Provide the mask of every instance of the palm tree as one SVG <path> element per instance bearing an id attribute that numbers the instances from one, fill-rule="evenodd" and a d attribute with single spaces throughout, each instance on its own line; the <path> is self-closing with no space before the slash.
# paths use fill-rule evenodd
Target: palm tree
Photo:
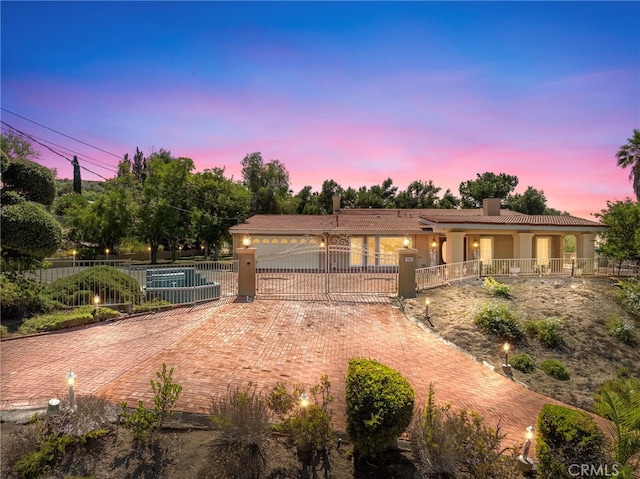
<path id="1" fill-rule="evenodd" d="M 623 145 L 617 153 L 616 156 L 617 160 L 617 165 L 623 168 L 631 167 L 629 178 L 633 183 L 634 192 L 638 201 L 640 201 L 640 130 L 634 129 L 633 137 L 629 138 L 627 144 Z"/>

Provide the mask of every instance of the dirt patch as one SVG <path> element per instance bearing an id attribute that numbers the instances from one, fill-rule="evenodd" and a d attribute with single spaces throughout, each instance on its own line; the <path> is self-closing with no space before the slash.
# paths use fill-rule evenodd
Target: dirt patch
<path id="1" fill-rule="evenodd" d="M 617 376 L 620 367 L 627 367 L 630 374 L 640 377 L 640 349 L 637 345 L 629 346 L 608 334 L 605 324 L 611 317 L 618 316 L 634 324 L 634 321 L 614 299 L 618 290 L 613 279 L 499 278 L 499 281 L 510 285 L 512 299 L 493 298 L 482 286 L 484 280 L 474 280 L 433 289 L 405 302 L 405 314 L 413 320 L 421 322 L 434 334 L 451 343 L 480 362 L 485 361 L 499 370 L 504 362 L 503 342 L 480 331 L 474 323 L 475 313 L 486 301 L 503 302 L 524 321 L 555 317 L 561 318 L 563 344 L 555 349 L 546 348 L 535 338 L 527 337 L 521 342 L 512 346 L 510 354 L 526 352 L 535 360 L 537 368 L 533 373 L 527 374 L 514 370 L 514 379 L 535 391 L 566 403 L 591 411 L 595 388 L 599 383 Z M 569 381 L 560 381 L 546 375 L 540 368 L 540 364 L 547 358 L 559 359 L 571 373 Z M 425 300 L 428 296 L 431 302 L 429 310 L 434 328 L 425 323 Z M 635 321 L 636 330 L 640 327 Z"/>

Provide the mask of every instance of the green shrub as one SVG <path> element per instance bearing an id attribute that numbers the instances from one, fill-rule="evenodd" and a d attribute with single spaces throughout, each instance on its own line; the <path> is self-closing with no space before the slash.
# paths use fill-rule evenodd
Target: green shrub
<path id="1" fill-rule="evenodd" d="M 633 324 L 623 319 L 618 316 L 614 316 L 606 323 L 606 327 L 609 334 L 619 340 L 628 345 L 633 345 L 637 343 L 638 337 Z"/>
<path id="2" fill-rule="evenodd" d="M 138 282 L 133 278 L 113 267 L 101 265 L 92 267 L 73 275 L 58 279 L 50 285 L 49 290 L 51 297 L 63 304 L 72 306 L 81 305 L 92 305 L 95 296 L 99 295 L 101 304 L 116 304 L 129 303 L 135 305 L 141 303 L 142 297 L 141 290 Z"/>
<path id="3" fill-rule="evenodd" d="M 562 406 L 547 404 L 542 407 L 538 417 L 537 428 L 536 456 L 539 462 L 537 471 L 542 479 L 568 479 L 572 477 L 568 468 L 571 464 L 587 464 L 602 465 L 606 464 L 605 448 L 606 444 L 605 436 L 598 428 L 594 420 L 587 413 Z"/>
<path id="4" fill-rule="evenodd" d="M 515 369 L 520 371 L 524 373 L 530 373 L 534 371 L 536 366 L 534 361 L 529 354 L 525 353 L 519 353 L 513 355 L 510 359 L 509 364 Z"/>
<path id="5" fill-rule="evenodd" d="M 503 283 L 499 282 L 492 277 L 486 277 L 483 283 L 483 288 L 488 291 L 491 295 L 499 297 L 507 298 L 511 298 L 511 290 L 509 286 Z"/>
<path id="6" fill-rule="evenodd" d="M 6 326 L 2 325 L 0 325 L 0 338 L 5 338 L 9 336 L 8 330 Z"/>
<path id="7" fill-rule="evenodd" d="M 621 289 L 619 296 L 620 303 L 628 312 L 640 320 L 640 279 L 630 279 L 630 280 L 619 282 Z"/>
<path id="8" fill-rule="evenodd" d="M 640 379 L 631 375 L 630 377 L 621 377 L 608 380 L 596 386 L 596 391 L 594 395 L 594 409 L 595 413 L 606 418 L 608 409 L 609 408 L 603 407 L 603 400 L 602 393 L 605 392 L 610 394 L 614 394 L 618 396 L 627 403 L 631 402 L 631 391 L 640 391 Z"/>
<path id="9" fill-rule="evenodd" d="M 117 317 L 120 316 L 118 312 L 109 308 L 101 307 L 97 308 L 90 306 L 83 307 L 35 317 L 27 320 L 18 328 L 18 333 L 23 334 L 33 334 L 39 332 L 50 331 L 74 327 L 93 323 Z"/>
<path id="10" fill-rule="evenodd" d="M 372 456 L 387 449 L 392 442 L 408 427 L 412 419 L 415 393 L 408 381 L 398 372 L 374 360 L 358 358 L 349 360 L 346 382 L 346 399 L 347 431 L 353 443 L 355 451 L 363 456 Z"/>
<path id="11" fill-rule="evenodd" d="M 182 390 L 182 386 L 174 383 L 172 376 L 174 369 L 167 370 L 166 364 L 164 362 L 162 366 L 162 371 L 156 372 L 157 381 L 151 380 L 150 382 L 154 395 L 154 408 L 151 412 L 145 408 L 142 401 L 138 401 L 138 406 L 132 413 L 128 411 L 126 402 L 121 403 L 122 411 L 120 415 L 120 423 L 123 427 L 131 430 L 134 438 L 138 442 L 145 442 L 150 438 L 151 434 L 161 427 L 166 419 L 173 414 L 173 410 Z"/>
<path id="12" fill-rule="evenodd" d="M 543 361 L 541 365 L 542 370 L 548 375 L 556 379 L 561 380 L 569 380 L 570 376 L 568 371 L 564 365 L 559 361 L 555 359 L 548 359 Z"/>
<path id="13" fill-rule="evenodd" d="M 556 348 L 562 345 L 564 342 L 561 332 L 562 324 L 562 319 L 555 317 L 543 318 L 545 319 L 527 321 L 525 324 L 525 329 L 529 335 L 538 339 L 545 347 L 552 348 Z"/>
<path id="14" fill-rule="evenodd" d="M 436 406 L 433 384 L 430 384 L 427 403 L 420 413 L 411 430 L 411 446 L 419 471 L 423 477 L 462 477 L 487 478 L 514 479 L 521 477 L 516 470 L 518 447 L 505 448 L 502 444 L 505 435 L 500 432 L 499 427 L 493 428 L 485 424 L 482 416 L 477 412 L 464 409 L 460 410 L 452 410 L 449 404 Z"/>
<path id="15" fill-rule="evenodd" d="M 483 332 L 496 336 L 502 340 L 507 340 L 516 342 L 520 340 L 524 337 L 524 332 L 519 320 L 509 309 L 505 304 L 490 302 L 483 305 L 476 314 L 475 323 Z"/>
<path id="16" fill-rule="evenodd" d="M 47 294 L 45 286 L 34 280 L 18 276 L 10 277 L 4 274 L 0 274 L 0 310 L 0 315 L 3 321 L 12 320 L 20 320 L 31 317 L 35 315 L 52 311 L 55 304 Z"/>

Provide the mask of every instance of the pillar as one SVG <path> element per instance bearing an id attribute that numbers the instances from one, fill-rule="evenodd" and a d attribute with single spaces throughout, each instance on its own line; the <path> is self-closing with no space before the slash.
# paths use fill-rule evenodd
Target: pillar
<path id="1" fill-rule="evenodd" d="M 514 255 L 513 257 L 517 259 L 528 260 L 526 261 L 522 261 L 515 263 L 520 269 L 520 274 L 530 274 L 533 269 L 532 259 L 533 257 L 533 233 L 522 232 L 513 234 Z"/>
<path id="2" fill-rule="evenodd" d="M 582 268 L 584 273 L 593 273 L 595 266 L 595 234 L 589 234 L 585 233 L 583 234 L 576 234 L 576 258 L 577 256 L 576 267 Z"/>
<path id="3" fill-rule="evenodd" d="M 399 250 L 398 251 L 399 266 L 398 275 L 398 296 L 404 298 L 416 298 L 416 281 L 415 274 L 417 259 L 417 249 L 409 248 L 404 248 Z"/>
<path id="4" fill-rule="evenodd" d="M 256 248 L 243 248 L 235 249 L 238 256 L 238 296 L 256 296 Z"/>
<path id="5" fill-rule="evenodd" d="M 446 250 L 446 256 L 444 259 L 447 264 L 462 262 L 464 261 L 464 239 L 467 233 L 463 232 L 448 232 L 445 234 L 447 243 Z"/>

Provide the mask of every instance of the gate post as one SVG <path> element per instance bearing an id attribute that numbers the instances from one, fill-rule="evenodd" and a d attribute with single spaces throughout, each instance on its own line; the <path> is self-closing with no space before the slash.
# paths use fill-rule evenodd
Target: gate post
<path id="1" fill-rule="evenodd" d="M 417 258 L 417 249 L 409 248 L 398 249 L 398 257 L 399 261 L 398 270 L 398 296 L 404 298 L 414 298 L 417 296 L 416 291 L 416 282 L 415 273 Z"/>
<path id="2" fill-rule="evenodd" d="M 243 247 L 245 248 L 238 248 L 236 251 L 238 255 L 238 296 L 256 296 L 256 263 L 255 259 L 256 253 L 256 248 Z"/>

